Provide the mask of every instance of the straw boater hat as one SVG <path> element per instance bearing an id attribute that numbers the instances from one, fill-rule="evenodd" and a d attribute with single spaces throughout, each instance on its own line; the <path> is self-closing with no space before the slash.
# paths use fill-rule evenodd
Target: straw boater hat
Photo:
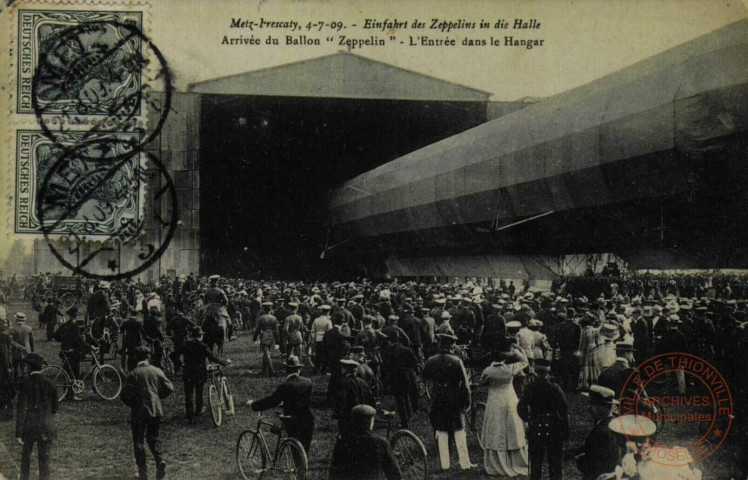
<path id="1" fill-rule="evenodd" d="M 629 414 L 614 418 L 610 420 L 608 426 L 610 430 L 616 433 L 631 437 L 643 438 L 650 437 L 656 433 L 657 427 L 655 423 L 649 418 L 645 416 Z"/>
<path id="2" fill-rule="evenodd" d="M 619 335 L 619 331 L 617 325 L 610 323 L 606 323 L 601 326 L 600 331 L 600 335 L 605 339 L 611 341 L 618 339 Z"/>
<path id="3" fill-rule="evenodd" d="M 594 405 L 609 406 L 620 403 L 615 398 L 615 393 L 612 389 L 598 385 L 591 385 L 589 391 L 590 392 L 582 392 L 582 395 L 588 398 L 590 404 Z"/>

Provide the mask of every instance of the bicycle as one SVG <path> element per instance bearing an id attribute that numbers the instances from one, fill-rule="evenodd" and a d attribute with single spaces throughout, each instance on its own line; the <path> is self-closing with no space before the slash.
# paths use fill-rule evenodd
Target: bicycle
<path id="1" fill-rule="evenodd" d="M 172 360 L 173 346 L 173 342 L 172 337 L 164 336 L 164 340 L 162 343 L 160 364 L 161 368 L 168 377 L 173 377 L 176 371 L 173 359 Z"/>
<path id="2" fill-rule="evenodd" d="M 375 425 L 386 426 L 386 437 L 392 449 L 404 479 L 416 479 L 425 480 L 429 478 L 429 471 L 427 451 L 422 441 L 416 434 L 409 430 L 405 429 L 394 430 L 394 426 L 396 411 L 379 410 L 382 420 L 375 420 Z M 377 407 L 381 405 L 378 402 Z"/>
<path id="3" fill-rule="evenodd" d="M 227 416 L 234 415 L 235 411 L 234 399 L 227 379 L 222 373 L 221 365 L 212 364 L 207 367 L 208 374 L 210 375 L 209 402 L 213 422 L 216 427 L 221 426 L 224 412 Z"/>
<path id="4" fill-rule="evenodd" d="M 92 368 L 80 379 L 72 379 L 65 368 L 70 369 L 70 363 L 66 353 L 61 351 L 60 355 L 63 360 L 62 366 L 56 365 L 49 365 L 41 370 L 41 374 L 47 376 L 53 383 L 58 393 L 58 400 L 61 401 L 65 399 L 69 391 L 72 390 L 76 396 L 80 394 L 85 390 L 85 381 L 90 375 L 92 378 L 93 389 L 100 398 L 111 401 L 116 399 L 120 393 L 122 388 L 122 379 L 120 374 L 117 369 L 110 365 L 100 363 L 97 354 L 99 350 L 95 349 L 89 354 L 92 360 Z"/>
<path id="5" fill-rule="evenodd" d="M 268 471 L 283 478 L 304 480 L 308 469 L 308 460 L 305 450 L 298 440 L 287 437 L 283 421 L 291 419 L 277 411 L 276 414 L 281 421 L 279 425 L 263 419 L 262 411 L 258 415 L 257 428 L 244 430 L 238 437 L 236 449 L 237 464 L 243 480 L 258 480 Z M 268 427 L 269 431 L 277 437 L 276 447 L 272 457 L 262 427 Z"/>
<path id="6" fill-rule="evenodd" d="M 486 403 L 479 400 L 479 386 L 476 382 L 471 385 L 471 407 L 469 411 L 463 413 L 466 432 L 466 436 L 471 439 L 484 451 L 484 447 L 481 440 L 481 434 L 486 407 Z"/>

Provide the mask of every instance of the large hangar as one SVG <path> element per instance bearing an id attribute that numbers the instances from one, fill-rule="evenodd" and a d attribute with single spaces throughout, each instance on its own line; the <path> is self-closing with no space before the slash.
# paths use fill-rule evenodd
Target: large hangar
<path id="1" fill-rule="evenodd" d="M 328 221 L 338 260 L 353 264 L 363 258 L 391 274 L 407 276 L 493 276 L 505 269 L 497 255 L 550 255 L 615 251 L 638 268 L 748 267 L 748 252 L 745 248 L 748 195 L 747 137 L 748 115 L 748 22 L 744 19 L 607 76 L 400 157 L 339 185 L 333 193 Z"/>
<path id="2" fill-rule="evenodd" d="M 485 122 L 488 117 L 488 93 L 448 82 L 345 52 L 281 66 L 192 84 L 189 90 L 200 97 L 199 158 L 200 194 L 200 271 L 234 275 L 286 278 L 314 278 L 321 274 L 332 276 L 337 274 L 321 256 L 328 238 L 323 220 L 329 191 L 336 185 L 393 159 Z"/>

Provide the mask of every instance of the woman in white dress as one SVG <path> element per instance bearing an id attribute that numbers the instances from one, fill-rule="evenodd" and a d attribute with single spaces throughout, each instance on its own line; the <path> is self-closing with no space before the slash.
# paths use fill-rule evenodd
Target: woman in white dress
<path id="1" fill-rule="evenodd" d="M 518 399 L 512 383 L 513 378 L 529 365 L 528 360 L 519 348 L 507 346 L 506 351 L 498 352 L 493 363 L 482 372 L 481 385 L 488 385 L 488 395 L 481 436 L 481 441 L 484 447 L 484 466 L 487 474 L 491 477 L 514 477 L 528 474 L 528 453 L 524 425 L 517 412 Z"/>

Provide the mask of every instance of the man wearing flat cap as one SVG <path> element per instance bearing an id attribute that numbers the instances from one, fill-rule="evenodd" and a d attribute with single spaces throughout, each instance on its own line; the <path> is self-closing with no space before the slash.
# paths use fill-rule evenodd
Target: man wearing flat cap
<path id="1" fill-rule="evenodd" d="M 464 425 L 464 413 L 470 406 L 470 386 L 466 371 L 461 359 L 453 354 L 457 337 L 449 334 L 439 334 L 440 352 L 429 358 L 426 362 L 423 373 L 424 380 L 432 384 L 431 403 L 429 419 L 436 433 L 437 446 L 442 470 L 450 469 L 449 436 L 453 436 L 455 440 L 460 466 L 464 471 L 473 467 L 469 456 Z"/>
<path id="2" fill-rule="evenodd" d="M 25 362 L 30 373 L 23 382 L 20 388 L 18 396 L 16 426 L 16 441 L 23 446 L 21 462 L 20 480 L 29 480 L 30 464 L 30 459 L 34 444 L 38 445 L 39 480 L 47 480 L 50 476 L 49 464 L 51 445 L 56 436 L 56 429 L 52 417 L 58 410 L 58 399 L 56 389 L 52 381 L 40 373 L 45 364 L 43 358 L 37 354 L 31 353 L 26 357 Z"/>
<path id="3" fill-rule="evenodd" d="M 134 353 L 137 364 L 135 369 L 128 374 L 120 396 L 122 400 L 131 410 L 130 417 L 135 459 L 141 480 L 148 480 L 148 471 L 145 447 L 146 442 L 156 462 L 156 479 L 160 480 L 166 476 L 166 463 L 162 457 L 159 445 L 159 434 L 161 419 L 163 412 L 161 401 L 172 393 L 174 388 L 172 383 L 160 369 L 149 364 L 149 360 L 151 352 L 147 346 L 140 346 L 135 349 Z"/>
<path id="4" fill-rule="evenodd" d="M 380 480 L 384 478 L 388 480 L 398 480 L 403 477 L 394 454 L 388 442 L 383 438 L 373 435 L 372 432 L 376 410 L 370 405 L 356 405 L 351 411 L 351 427 L 348 435 L 339 437 L 335 444 L 330 465 L 329 480 Z"/>
<path id="5" fill-rule="evenodd" d="M 308 456 L 314 429 L 314 417 L 310 408 L 312 389 L 312 380 L 300 375 L 303 367 L 298 357 L 290 355 L 284 364 L 289 374 L 283 382 L 277 386 L 274 392 L 269 396 L 257 401 L 248 400 L 247 405 L 251 407 L 253 411 L 263 411 L 283 404 L 283 423 L 289 437 L 299 440 Z"/>
<path id="6" fill-rule="evenodd" d="M 569 435 L 568 409 L 565 397 L 560 386 L 550 380 L 551 362 L 544 358 L 537 358 L 535 362 L 535 371 L 537 379 L 525 387 L 517 408 L 518 414 L 528 425 L 527 435 L 529 446 L 530 474 L 531 480 L 541 480 L 544 460 L 547 456 L 549 476 L 550 480 L 560 480 L 562 476 L 562 462 L 563 444 Z"/>

